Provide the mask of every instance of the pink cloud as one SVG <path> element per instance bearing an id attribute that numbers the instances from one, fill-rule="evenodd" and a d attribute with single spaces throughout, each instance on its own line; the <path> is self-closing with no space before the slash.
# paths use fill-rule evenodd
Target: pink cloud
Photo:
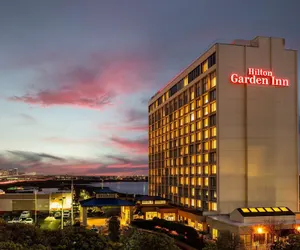
<path id="1" fill-rule="evenodd" d="M 84 67 L 74 68 L 70 70 L 64 69 L 65 73 L 61 74 L 54 72 L 49 76 L 41 77 L 41 81 L 48 82 L 46 81 L 57 82 L 52 86 L 52 90 L 48 88 L 21 96 L 10 97 L 9 100 L 14 101 L 43 106 L 43 107 L 55 105 L 66 106 L 72 106 L 96 109 L 100 109 L 112 103 L 112 100 L 119 95 L 130 94 L 149 87 L 143 79 L 149 70 L 149 65 L 147 65 L 147 61 L 139 58 L 134 58 L 127 56 L 123 58 L 110 58 L 108 55 L 108 58 L 104 58 L 95 57 L 89 62 L 90 66 Z"/>
<path id="2" fill-rule="evenodd" d="M 111 143 L 119 149 L 122 150 L 122 149 L 128 152 L 144 154 L 147 154 L 148 152 L 148 139 L 138 139 L 134 140 L 117 137 L 112 137 L 111 139 Z"/>

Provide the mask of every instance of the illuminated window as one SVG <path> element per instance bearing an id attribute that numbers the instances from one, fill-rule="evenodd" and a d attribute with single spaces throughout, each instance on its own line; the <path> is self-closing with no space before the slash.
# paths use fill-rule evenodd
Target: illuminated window
<path id="1" fill-rule="evenodd" d="M 209 174 L 209 168 L 210 167 L 206 166 L 204 168 L 204 174 L 207 175 Z"/>
<path id="2" fill-rule="evenodd" d="M 202 168 L 203 167 L 199 166 L 197 168 L 197 173 L 199 176 L 202 172 Z M 199 177 L 199 179 L 200 179 L 200 178 Z"/>
<path id="3" fill-rule="evenodd" d="M 195 188 L 192 188 L 191 191 L 191 195 L 194 196 L 195 196 Z"/>
<path id="4" fill-rule="evenodd" d="M 182 176 L 180 179 L 180 184 L 183 185 L 184 185 L 184 178 Z"/>
<path id="5" fill-rule="evenodd" d="M 241 210 L 245 213 L 249 213 L 250 211 L 246 208 L 242 208 Z"/>
<path id="6" fill-rule="evenodd" d="M 198 120 L 200 117 L 201 119 L 201 110 L 198 110 L 196 115 Z"/>
<path id="7" fill-rule="evenodd" d="M 197 123 L 197 130 L 201 129 L 201 122 L 199 120 Z"/>
<path id="8" fill-rule="evenodd" d="M 189 123 L 189 117 L 187 116 L 185 116 L 185 123 Z"/>
<path id="9" fill-rule="evenodd" d="M 216 127 L 212 128 L 211 129 L 211 136 L 214 137 L 218 134 L 216 134 L 217 132 Z"/>
<path id="10" fill-rule="evenodd" d="M 211 147 L 212 149 L 216 149 L 217 145 L 215 138 L 213 141 L 212 139 Z"/>
<path id="11" fill-rule="evenodd" d="M 204 186 L 208 186 L 208 178 L 206 178 L 208 177 L 204 178 Z"/>
<path id="12" fill-rule="evenodd" d="M 207 106 L 203 108 L 203 115 L 208 115 L 208 106 Z"/>
<path id="13" fill-rule="evenodd" d="M 209 101 L 208 94 L 206 94 L 203 96 L 203 100 L 204 104 L 208 103 Z"/>
<path id="14" fill-rule="evenodd" d="M 185 185 L 188 185 L 189 183 L 189 178 L 187 176 L 185 179 Z"/>
<path id="15" fill-rule="evenodd" d="M 190 131 L 193 132 L 195 131 L 195 124 L 193 122 L 190 126 Z"/>
<path id="16" fill-rule="evenodd" d="M 180 201 L 183 205 L 184 203 L 184 197 L 181 197 Z"/>
<path id="17" fill-rule="evenodd" d="M 205 60 L 201 65 L 202 70 L 200 71 L 203 73 L 207 71 L 208 69 L 208 60 Z"/>
<path id="18" fill-rule="evenodd" d="M 202 162 L 201 155 L 197 155 L 197 163 L 201 163 Z"/>
<path id="19" fill-rule="evenodd" d="M 197 107 L 198 109 L 201 105 L 201 99 L 198 99 L 196 105 L 197 103 Z"/>
<path id="20" fill-rule="evenodd" d="M 149 201 L 142 201 L 142 204 L 153 204 L 153 201 L 151 200 Z"/>
<path id="21" fill-rule="evenodd" d="M 189 168 L 185 168 L 185 174 L 188 175 L 189 173 Z"/>
<path id="22" fill-rule="evenodd" d="M 197 200 L 197 207 L 199 207 L 200 209 L 201 205 L 201 200 Z"/>
<path id="23" fill-rule="evenodd" d="M 189 152 L 189 150 L 187 146 L 185 148 L 185 154 L 188 154 Z M 188 137 L 186 137 L 187 142 L 188 141 Z"/>
<path id="24" fill-rule="evenodd" d="M 208 130 L 204 130 L 203 135 L 204 133 L 204 139 L 207 139 L 208 137 Z"/>
<path id="25" fill-rule="evenodd" d="M 205 118 L 203 121 L 204 127 L 207 127 L 209 125 L 209 121 L 208 118 Z"/>
<path id="26" fill-rule="evenodd" d="M 185 204 L 188 205 L 189 205 L 189 198 L 185 198 Z"/>
<path id="27" fill-rule="evenodd" d="M 194 164 L 195 162 L 195 156 L 193 156 L 195 155 L 191 156 L 191 164 Z"/>
<path id="28" fill-rule="evenodd" d="M 195 140 L 195 135 L 193 135 L 195 134 L 191 135 L 191 142 L 194 142 Z"/>
<path id="29" fill-rule="evenodd" d="M 210 108 L 211 112 L 215 112 L 216 110 L 216 102 L 210 104 Z"/>
<path id="30" fill-rule="evenodd" d="M 189 131 L 189 127 L 187 126 L 185 126 L 185 133 L 186 135 Z"/>
<path id="31" fill-rule="evenodd" d="M 195 206 L 195 200 L 193 199 L 191 199 L 191 206 Z"/>
<path id="32" fill-rule="evenodd" d="M 268 212 L 274 212 L 271 208 L 267 207 L 269 208 L 263 208 Z"/>
<path id="33" fill-rule="evenodd" d="M 191 111 L 195 109 L 195 105 L 193 101 L 191 104 Z"/>
<path id="34" fill-rule="evenodd" d="M 214 72 L 210 75 L 211 79 L 211 87 L 217 86 L 216 85 L 216 72 Z"/>
<path id="35" fill-rule="evenodd" d="M 195 173 L 195 167 L 191 167 L 191 174 L 194 175 Z"/>
<path id="36" fill-rule="evenodd" d="M 263 209 L 265 208 L 258 208 L 256 209 L 260 212 L 267 212 Z"/>
<path id="37" fill-rule="evenodd" d="M 216 174 L 217 170 L 216 169 L 216 165 L 212 165 L 211 168 L 211 174 Z"/>
<path id="38" fill-rule="evenodd" d="M 197 185 L 200 186 L 202 185 L 202 178 L 198 177 L 197 180 Z"/>
<path id="39" fill-rule="evenodd" d="M 180 116 L 183 116 L 184 113 L 184 109 L 182 107 L 180 110 Z"/>
<path id="40" fill-rule="evenodd" d="M 209 148 L 209 144 L 210 143 L 206 142 L 204 144 L 204 150 L 208 150 Z"/>
<path id="41" fill-rule="evenodd" d="M 213 211 L 217 211 L 217 203 L 213 202 L 211 204 L 211 210 Z"/>
<path id="42" fill-rule="evenodd" d="M 285 207 L 280 207 L 281 210 L 285 212 L 290 211 Z"/>
<path id="43" fill-rule="evenodd" d="M 195 185 L 195 178 L 193 178 L 195 177 L 191 178 L 191 185 Z"/>
<path id="44" fill-rule="evenodd" d="M 190 94 L 190 99 L 193 100 L 195 96 L 194 92 L 193 90 Z"/>
<path id="45" fill-rule="evenodd" d="M 204 154 L 204 162 L 207 163 L 208 161 L 208 154 Z"/>
<path id="46" fill-rule="evenodd" d="M 281 210 L 277 207 L 273 207 L 272 209 L 276 212 L 281 212 Z"/>
<path id="47" fill-rule="evenodd" d="M 189 106 L 185 106 L 185 113 L 186 115 L 189 111 Z"/>
<path id="48" fill-rule="evenodd" d="M 187 86 L 188 84 L 188 77 L 185 77 L 184 80 L 184 86 Z"/>
<path id="49" fill-rule="evenodd" d="M 201 132 L 198 132 L 197 135 L 197 141 L 200 141 L 201 139 Z"/>
<path id="50" fill-rule="evenodd" d="M 218 230 L 213 228 L 212 231 L 212 239 L 214 240 L 218 238 Z"/>
<path id="51" fill-rule="evenodd" d="M 250 208 L 248 209 L 252 212 L 259 212 L 255 209 L 257 208 Z"/>
<path id="52" fill-rule="evenodd" d="M 183 126 L 184 122 L 184 120 L 182 119 L 180 119 L 180 126 Z"/>
<path id="53" fill-rule="evenodd" d="M 190 116 L 190 121 L 194 121 L 195 118 L 194 113 L 191 113 Z"/>

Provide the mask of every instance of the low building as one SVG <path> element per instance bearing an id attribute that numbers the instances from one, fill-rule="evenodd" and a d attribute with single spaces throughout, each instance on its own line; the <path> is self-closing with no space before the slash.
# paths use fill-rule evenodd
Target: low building
<path id="1" fill-rule="evenodd" d="M 27 211 L 36 211 L 42 213 L 51 213 L 49 212 L 60 211 L 63 207 L 63 210 L 71 210 L 71 192 L 45 193 L 41 192 L 33 193 L 28 193 L 24 192 L 22 193 L 8 193 L 0 195 L 0 213 L 4 214 L 5 213 Z"/>

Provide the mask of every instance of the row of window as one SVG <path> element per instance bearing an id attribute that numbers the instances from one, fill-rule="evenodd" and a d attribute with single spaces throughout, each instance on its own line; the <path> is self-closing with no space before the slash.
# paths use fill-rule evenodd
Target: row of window
<path id="1" fill-rule="evenodd" d="M 216 98 L 216 89 L 212 89 L 210 92 L 202 96 L 202 98 L 199 98 L 195 101 L 191 101 L 188 105 L 188 101 L 185 105 L 178 106 L 176 101 L 173 106 L 171 101 L 170 106 L 167 104 L 149 116 L 149 125 L 156 123 L 154 122 L 158 122 L 164 118 L 169 118 L 164 120 L 167 122 L 171 122 L 179 117 L 183 116 L 183 115 L 188 113 L 190 111 L 195 111 L 195 105 L 197 109 L 206 106 L 209 102 L 213 102 Z M 165 124 L 160 124 L 163 125 Z"/>
<path id="2" fill-rule="evenodd" d="M 168 134 L 155 139 L 149 140 L 149 153 L 150 155 L 154 154 L 158 154 L 164 151 L 167 152 L 171 149 L 173 149 L 185 146 L 189 146 L 189 149 L 184 150 L 189 152 L 189 154 L 193 154 L 200 153 L 207 150 L 216 148 L 216 143 L 215 139 L 216 135 L 216 128 L 214 127 L 209 130 L 208 129 L 184 136 L 179 137 L 172 135 L 174 136 Z M 166 153 L 165 156 L 167 158 L 169 153 Z M 210 138 L 213 141 L 209 141 Z"/>
<path id="3" fill-rule="evenodd" d="M 204 77 L 192 86 L 191 87 L 176 98 L 175 98 L 168 103 L 165 104 L 165 108 L 170 108 L 170 110 L 175 110 L 186 104 L 190 101 L 192 101 L 195 97 L 199 97 L 202 93 L 206 93 L 209 89 L 215 87 L 216 85 L 216 72 L 214 72 Z M 149 106 L 149 112 L 153 111 L 154 110 L 160 105 L 166 101 L 172 96 L 179 91 L 189 84 L 189 77 L 186 77 L 180 81 L 176 84 L 156 101 Z M 194 80 L 193 75 L 190 75 L 190 79 Z M 197 68 L 196 66 L 194 73 L 197 73 Z"/>

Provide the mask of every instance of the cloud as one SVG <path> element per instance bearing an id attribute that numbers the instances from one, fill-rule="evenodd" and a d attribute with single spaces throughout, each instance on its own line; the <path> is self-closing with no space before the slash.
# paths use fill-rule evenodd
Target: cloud
<path id="1" fill-rule="evenodd" d="M 39 79 L 37 86 L 40 90 L 29 89 L 29 93 L 19 96 L 8 97 L 12 101 L 21 102 L 44 107 L 56 105 L 65 106 L 71 106 L 96 109 L 101 109 L 106 106 L 112 104 L 115 98 L 120 95 L 130 94 L 150 87 L 147 80 L 147 76 L 154 75 L 151 72 L 149 63 L 147 59 L 132 55 L 110 55 L 104 53 L 100 54 L 93 54 L 89 56 L 88 62 L 82 62 L 82 65 L 66 65 L 60 66 L 56 65 L 50 72 L 43 72 Z"/>
<path id="2" fill-rule="evenodd" d="M 36 162 L 40 162 L 46 159 L 46 160 L 48 159 L 60 161 L 64 161 L 65 159 L 63 158 L 48 154 L 42 153 L 38 153 L 23 151 L 6 151 L 15 157 L 19 158 L 21 162 L 22 161 Z"/>
<path id="3" fill-rule="evenodd" d="M 0 169 L 5 169 L 18 168 L 20 172 L 35 172 L 38 174 L 52 175 L 57 174 L 84 175 L 128 175 L 139 174 L 144 175 L 148 173 L 148 162 L 147 157 L 143 158 L 138 157 L 128 158 L 121 155 L 116 156 L 110 155 L 105 156 L 100 159 L 78 159 L 70 157 L 61 157 L 45 153 L 41 153 L 21 151 L 7 151 L 0 154 Z"/>
<path id="4" fill-rule="evenodd" d="M 37 122 L 35 118 L 27 114 L 21 113 L 20 116 L 25 122 L 32 123 L 36 123 Z"/>
<path id="5" fill-rule="evenodd" d="M 137 139 L 127 139 L 114 136 L 116 137 L 112 137 L 111 140 L 112 144 L 116 146 L 119 150 L 123 150 L 127 152 L 143 154 L 147 154 L 148 152 L 148 140 L 147 138 Z"/>

